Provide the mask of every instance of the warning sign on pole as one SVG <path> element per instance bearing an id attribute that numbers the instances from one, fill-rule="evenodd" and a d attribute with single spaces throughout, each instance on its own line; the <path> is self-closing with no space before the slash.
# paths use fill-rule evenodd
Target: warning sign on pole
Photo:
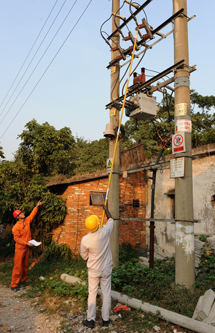
<path id="1" fill-rule="evenodd" d="M 109 158 L 109 160 L 108 158 L 106 164 L 107 168 L 107 173 L 110 173 L 112 165 L 113 158 Z"/>
<path id="2" fill-rule="evenodd" d="M 172 152 L 173 154 L 183 152 L 187 151 L 185 149 L 185 138 L 184 133 L 178 133 L 172 136 Z"/>

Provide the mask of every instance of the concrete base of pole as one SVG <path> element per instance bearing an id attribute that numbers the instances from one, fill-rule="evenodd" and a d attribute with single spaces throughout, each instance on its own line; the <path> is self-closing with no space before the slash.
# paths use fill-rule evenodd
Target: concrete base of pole
<path id="1" fill-rule="evenodd" d="M 130 298 L 127 296 L 114 291 L 111 291 L 111 297 L 121 303 L 138 310 L 142 310 L 145 312 L 150 312 L 156 315 L 160 318 L 170 322 L 177 325 L 194 331 L 194 332 L 205 333 L 215 333 L 215 327 L 209 325 L 201 322 L 173 312 L 164 309 L 156 306 L 154 306 L 148 303 L 142 302 L 139 300 L 134 298 Z M 100 288 L 98 291 L 98 295 L 102 295 L 102 292 Z"/>

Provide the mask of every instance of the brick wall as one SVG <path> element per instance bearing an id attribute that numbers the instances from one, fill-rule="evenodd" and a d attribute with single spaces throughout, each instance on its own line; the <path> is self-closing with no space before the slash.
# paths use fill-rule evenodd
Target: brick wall
<path id="1" fill-rule="evenodd" d="M 54 230 L 53 240 L 60 243 L 64 242 L 68 244 L 73 251 L 77 252 L 79 250 L 82 237 L 88 233 L 85 227 L 85 219 L 90 215 L 94 214 L 98 216 L 101 222 L 103 207 L 90 205 L 90 191 L 97 191 L 106 193 L 108 181 L 107 177 L 99 179 L 94 179 L 69 184 L 63 194 L 61 194 L 66 200 L 68 212 L 63 225 Z M 119 213 L 122 218 L 134 217 L 145 218 L 145 181 L 143 172 L 138 172 L 138 173 L 123 175 L 120 179 L 120 207 Z M 119 242 L 130 242 L 133 246 L 146 244 L 146 237 L 145 222 L 124 221 L 120 221 L 119 232 Z M 133 207 L 133 200 L 139 200 L 139 207 Z M 104 225 L 107 221 L 105 217 Z"/>
<path id="2" fill-rule="evenodd" d="M 142 171 L 135 173 L 125 175 L 125 179 L 123 176 L 120 179 L 120 203 L 119 216 L 122 218 L 145 218 L 146 201 L 145 194 L 145 176 Z M 126 242 L 130 243 L 134 246 L 142 245 L 146 245 L 146 226 L 145 221 L 126 221 L 122 220 L 120 224 L 119 233 L 119 242 Z M 139 207 L 133 207 L 138 205 L 139 202 Z"/>

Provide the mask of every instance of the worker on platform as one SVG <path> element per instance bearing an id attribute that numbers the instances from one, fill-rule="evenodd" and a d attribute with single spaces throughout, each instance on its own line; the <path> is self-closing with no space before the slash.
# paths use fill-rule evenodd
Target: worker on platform
<path id="1" fill-rule="evenodd" d="M 81 245 L 81 255 L 84 260 L 87 260 L 88 274 L 88 303 L 87 318 L 81 323 L 88 328 L 94 328 L 96 315 L 96 299 L 99 282 L 101 287 L 103 295 L 102 316 L 102 326 L 108 327 L 110 323 L 110 319 L 109 319 L 111 307 L 111 286 L 112 260 L 112 256 L 110 246 L 110 238 L 114 223 L 114 221 L 107 207 L 104 205 L 105 212 L 108 219 L 107 223 L 101 228 L 99 228 L 99 220 L 96 215 L 92 215 L 87 218 L 85 222 L 86 229 L 90 232 L 82 238 Z"/>
<path id="2" fill-rule="evenodd" d="M 13 215 L 17 222 L 12 229 L 13 236 L 15 243 L 15 248 L 14 265 L 12 273 L 11 289 L 14 291 L 18 291 L 19 289 L 18 285 L 20 278 L 22 282 L 28 281 L 28 277 L 27 273 L 28 269 L 28 263 L 30 247 L 34 245 L 28 242 L 31 240 L 30 224 L 36 215 L 38 211 L 39 206 L 41 205 L 41 201 L 39 201 L 36 206 L 28 217 L 25 217 L 24 213 L 20 210 L 14 210 Z"/>

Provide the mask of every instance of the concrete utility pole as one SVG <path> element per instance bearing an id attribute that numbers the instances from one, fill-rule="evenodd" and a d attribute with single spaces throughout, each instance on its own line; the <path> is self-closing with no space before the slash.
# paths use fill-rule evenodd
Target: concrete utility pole
<path id="1" fill-rule="evenodd" d="M 114 167 L 112 175 L 109 193 L 108 198 L 108 206 L 111 213 L 115 221 L 114 228 L 112 232 L 110 241 L 113 260 L 113 267 L 118 268 L 119 262 L 119 163 L 119 144 L 118 144 L 115 157 Z M 116 65 L 111 67 L 111 93 L 110 100 L 113 101 L 119 97 L 119 73 L 120 71 L 119 62 Z M 119 124 L 119 111 L 113 107 L 110 111 L 110 122 L 113 123 L 115 129 L 117 129 Z M 119 14 L 120 0 L 112 0 L 112 12 Z M 116 139 L 110 141 L 109 148 L 109 158 L 113 157 Z M 115 21 L 118 27 L 120 23 L 118 17 L 112 16 L 112 31 L 113 33 L 116 29 Z M 119 43 L 119 32 L 112 37 L 112 47 L 116 47 Z M 117 57 L 120 51 L 111 51 L 111 60 Z"/>
<path id="2" fill-rule="evenodd" d="M 186 152 L 175 154 L 176 159 L 183 156 L 185 165 L 184 174 L 184 178 L 176 178 L 175 183 L 175 193 L 176 221 L 175 247 L 176 263 L 176 283 L 191 288 L 195 280 L 194 236 L 193 211 L 192 166 L 192 153 L 190 121 L 190 97 L 189 74 L 188 68 L 189 64 L 188 49 L 187 10 L 187 0 L 173 0 L 173 7 L 174 13 L 184 7 L 184 14 L 176 18 L 174 22 L 174 52 L 175 64 L 180 60 L 185 60 L 185 67 L 182 69 L 178 69 L 175 73 L 175 128 L 176 132 L 184 132 L 185 136 L 185 148 Z"/>

